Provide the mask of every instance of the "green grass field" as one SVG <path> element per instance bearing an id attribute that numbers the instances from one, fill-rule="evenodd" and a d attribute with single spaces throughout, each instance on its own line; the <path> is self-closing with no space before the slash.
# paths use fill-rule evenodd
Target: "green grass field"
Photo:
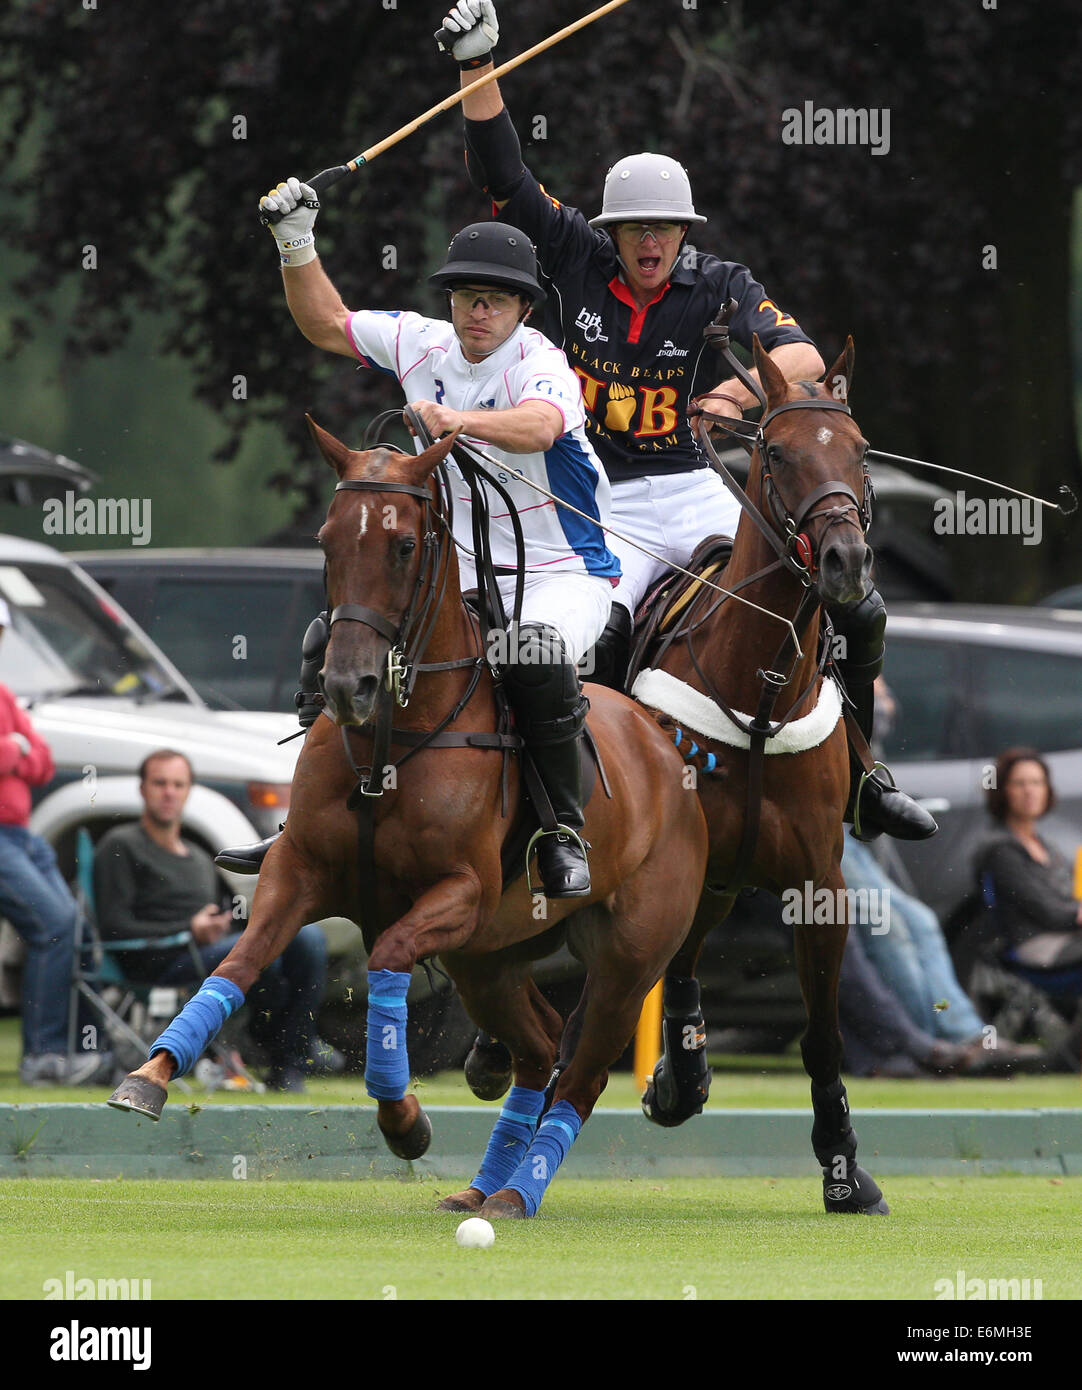
<path id="1" fill-rule="evenodd" d="M 1082 1180 L 1029 1178 L 893 1179 L 883 1184 L 893 1215 L 875 1219 L 826 1216 L 816 1180 L 555 1181 L 536 1219 L 498 1224 L 495 1247 L 487 1251 L 458 1249 L 452 1237 L 459 1218 L 433 1210 L 450 1185 L 427 1182 L 99 1182 L 29 1179 L 0 1187 L 0 1298 L 40 1299 L 50 1277 L 150 1279 L 153 1300 L 180 1299 L 586 1299 L 933 1299 L 937 1280 L 957 1277 L 1041 1279 L 1044 1300 L 1082 1298 L 1077 1236 Z"/>

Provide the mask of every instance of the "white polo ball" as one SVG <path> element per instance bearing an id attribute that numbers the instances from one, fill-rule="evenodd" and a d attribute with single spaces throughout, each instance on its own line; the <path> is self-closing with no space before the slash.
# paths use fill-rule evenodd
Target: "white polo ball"
<path id="1" fill-rule="evenodd" d="M 495 1231 L 493 1227 L 486 1219 L 479 1217 L 471 1217 L 462 1221 L 455 1232 L 455 1241 L 460 1247 L 486 1249 L 492 1246 L 495 1240 Z"/>

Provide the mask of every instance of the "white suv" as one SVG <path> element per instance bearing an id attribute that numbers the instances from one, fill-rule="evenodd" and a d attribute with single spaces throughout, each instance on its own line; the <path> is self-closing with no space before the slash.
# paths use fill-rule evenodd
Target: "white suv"
<path id="1" fill-rule="evenodd" d="M 0 535 L 0 593 L 11 610 L 12 622 L 0 644 L 0 680 L 14 691 L 52 751 L 57 770 L 55 781 L 37 793 L 31 825 L 57 848 L 64 869 L 70 873 L 75 830 L 86 825 L 94 838 L 114 823 L 141 814 L 136 772 L 146 754 L 160 747 L 176 748 L 191 760 L 198 781 L 185 809 L 185 832 L 212 851 L 273 832 L 285 816 L 300 740 L 278 746 L 278 740 L 296 731 L 296 721 L 287 715 L 221 712 L 209 709 L 182 675 L 113 601 L 73 562 L 45 545 Z M 250 891 L 253 880 L 229 879 L 237 892 Z"/>

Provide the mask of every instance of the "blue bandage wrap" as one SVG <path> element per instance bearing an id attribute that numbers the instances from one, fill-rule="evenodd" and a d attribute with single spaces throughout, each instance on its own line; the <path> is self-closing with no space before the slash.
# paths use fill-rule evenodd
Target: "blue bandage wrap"
<path id="1" fill-rule="evenodd" d="M 378 970 L 368 974 L 369 991 L 367 1020 L 365 1077 L 367 1094 L 375 1099 L 400 1100 L 405 1095 L 410 1079 L 406 1040 L 407 1007 L 406 996 L 411 977 L 409 972 Z"/>
<path id="2" fill-rule="evenodd" d="M 521 1163 L 506 1185 L 524 1198 L 527 1216 L 535 1216 L 545 1192 L 578 1135 L 583 1122 L 570 1102 L 562 1100 L 555 1103 L 541 1122 L 536 1135 Z"/>
<path id="3" fill-rule="evenodd" d="M 163 1051 L 171 1053 L 178 1063 L 174 1076 L 182 1076 L 190 1071 L 207 1046 L 216 1036 L 226 1021 L 244 1002 L 244 992 L 231 980 L 218 976 L 211 976 L 205 979 L 199 990 L 162 1034 L 153 1043 L 148 1054 L 151 1058 Z"/>
<path id="4" fill-rule="evenodd" d="M 511 1088 L 491 1134 L 480 1170 L 470 1186 L 482 1192 L 486 1197 L 505 1187 L 523 1159 L 533 1139 L 545 1099 L 544 1091 L 515 1086 Z"/>

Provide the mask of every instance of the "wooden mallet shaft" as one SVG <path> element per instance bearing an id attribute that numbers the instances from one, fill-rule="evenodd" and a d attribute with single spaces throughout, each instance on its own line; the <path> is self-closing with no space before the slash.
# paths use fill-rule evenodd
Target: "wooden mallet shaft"
<path id="1" fill-rule="evenodd" d="M 469 95 L 525 63 L 535 56 L 627 2 L 627 0 L 610 0 L 604 5 L 558 31 L 522 53 L 449 96 L 390 135 L 343 164 L 325 169 L 307 181 L 317 194 L 367 163 L 408 136 L 439 113 L 451 109 Z M 277 222 L 284 214 L 262 213 L 261 217 L 265 225 Z"/>

